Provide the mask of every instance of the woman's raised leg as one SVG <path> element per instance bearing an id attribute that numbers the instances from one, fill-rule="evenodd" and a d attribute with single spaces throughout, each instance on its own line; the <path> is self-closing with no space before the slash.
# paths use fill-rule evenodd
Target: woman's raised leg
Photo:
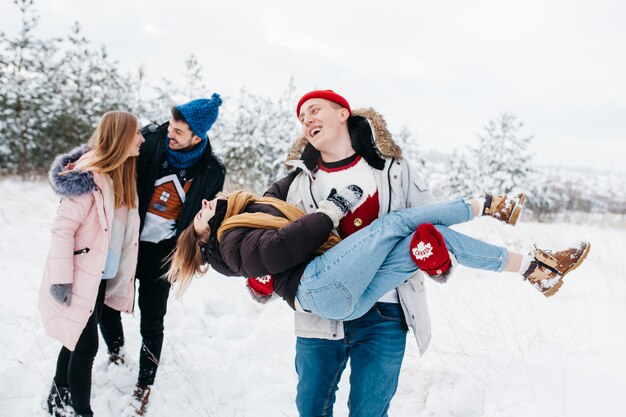
<path id="1" fill-rule="evenodd" d="M 341 318 L 353 312 L 355 303 L 361 296 L 385 261 L 388 255 L 400 241 L 413 233 L 420 223 L 435 223 L 449 225 L 470 221 L 474 216 L 474 211 L 470 203 L 459 200 L 440 203 L 397 211 L 384 215 L 364 229 L 350 236 L 334 247 L 312 261 L 305 270 L 299 288 L 297 298 L 303 308 L 329 318 Z M 413 272 L 417 268 L 413 263 Z"/>
<path id="2" fill-rule="evenodd" d="M 348 320 L 355 319 L 366 313 L 381 296 L 405 282 L 418 269 L 410 254 L 410 245 L 412 236 L 408 236 L 399 242 L 388 255 L 371 281 L 369 285 L 355 302 L 353 311 L 342 320 Z M 443 235 L 447 248 L 455 257 L 460 264 L 471 268 L 499 272 L 504 271 L 508 261 L 508 249 L 478 240 L 441 225 L 435 225 L 438 231 Z"/>

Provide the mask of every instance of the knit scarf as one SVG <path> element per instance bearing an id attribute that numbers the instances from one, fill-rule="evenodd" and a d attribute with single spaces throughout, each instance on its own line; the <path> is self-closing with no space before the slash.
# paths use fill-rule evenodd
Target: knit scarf
<path id="1" fill-rule="evenodd" d="M 304 212 L 296 207 L 276 198 L 268 197 L 256 198 L 250 193 L 243 191 L 236 191 L 228 195 L 226 213 L 220 227 L 217 229 L 217 239 L 220 240 L 224 232 L 233 228 L 244 227 L 270 229 L 279 229 L 304 216 Z M 286 217 L 280 217 L 265 213 L 258 212 L 254 213 L 248 213 L 244 212 L 245 207 L 251 202 L 262 204 L 266 204 L 270 205 L 281 212 Z M 333 233 L 330 233 L 326 241 L 316 250 L 315 254 L 321 254 L 341 241 L 339 237 Z"/>
<path id="2" fill-rule="evenodd" d="M 194 164 L 199 160 L 207 146 L 208 139 L 202 141 L 188 150 L 179 151 L 173 150 L 169 147 L 169 139 L 166 135 L 165 140 L 167 161 L 176 168 L 188 168 Z"/>

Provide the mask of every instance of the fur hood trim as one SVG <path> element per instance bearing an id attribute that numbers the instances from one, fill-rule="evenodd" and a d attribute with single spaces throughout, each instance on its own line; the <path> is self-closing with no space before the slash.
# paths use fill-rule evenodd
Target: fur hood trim
<path id="1" fill-rule="evenodd" d="M 387 127 L 386 122 L 382 115 L 372 108 L 363 108 L 353 110 L 348 125 L 353 146 L 357 152 L 361 155 L 360 148 L 373 148 L 379 157 L 388 158 L 402 158 L 402 153 L 400 148 L 393 140 L 392 136 Z M 307 147 L 312 148 L 307 139 L 301 134 L 293 145 L 288 155 L 287 160 L 301 159 Z M 362 125 L 365 120 L 369 126 L 370 135 L 361 133 L 359 125 Z"/>
<path id="2" fill-rule="evenodd" d="M 80 159 L 83 155 L 91 150 L 89 146 L 83 145 L 72 149 L 70 152 L 56 156 L 48 175 L 49 180 L 54 191 L 62 197 L 67 197 L 76 196 L 92 192 L 96 188 L 96 184 L 93 175 L 92 171 L 84 171 L 76 170 L 63 175 L 59 174 L 68 168 L 68 164 L 74 163 Z"/>

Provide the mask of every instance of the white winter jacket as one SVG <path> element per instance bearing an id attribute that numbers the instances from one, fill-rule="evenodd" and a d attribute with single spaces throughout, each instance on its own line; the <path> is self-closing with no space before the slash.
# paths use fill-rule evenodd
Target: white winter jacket
<path id="1" fill-rule="evenodd" d="M 370 158 L 379 159 L 380 165 L 384 162 L 382 169 L 373 169 L 378 187 L 380 214 L 400 209 L 419 206 L 433 202 L 433 197 L 426 182 L 406 160 L 402 158 L 400 150 L 393 142 L 381 116 L 371 109 L 353 110 L 353 116 L 362 116 L 369 122 L 370 136 L 374 141 L 377 154 Z M 431 340 L 431 324 L 425 292 L 423 274 L 419 271 L 397 289 L 398 296 L 407 324 L 413 331 L 421 354 L 425 352 Z M 339 321 L 329 320 L 310 313 L 295 311 L 295 332 L 298 337 L 336 340 L 344 337 L 343 323 Z M 312 174 L 302 159 L 290 159 L 286 164 L 289 169 L 301 169 L 289 187 L 287 198 L 287 202 L 300 208 L 308 213 L 316 211 L 317 205 L 312 196 L 311 188 L 313 181 Z M 294 146 L 289 157 L 298 157 L 308 143 L 300 139 Z M 355 139 L 353 136 L 353 145 L 359 154 L 358 144 L 354 144 Z"/>

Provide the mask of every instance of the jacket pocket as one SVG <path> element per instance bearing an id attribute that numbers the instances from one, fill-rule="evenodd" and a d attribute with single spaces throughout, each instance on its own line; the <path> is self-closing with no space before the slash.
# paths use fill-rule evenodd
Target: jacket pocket
<path id="1" fill-rule="evenodd" d="M 98 266 L 102 260 L 97 249 L 85 247 L 74 251 L 73 262 L 73 271 L 75 278 L 77 273 L 83 273 L 101 280 L 104 269 L 104 264 L 101 269 Z"/>
<path id="2" fill-rule="evenodd" d="M 429 187 L 425 180 L 424 180 L 420 178 L 416 178 L 412 180 L 414 184 L 420 191 L 428 191 L 429 189 Z"/>
<path id="3" fill-rule="evenodd" d="M 74 255 L 82 255 L 88 253 L 90 250 L 90 248 L 86 247 L 84 248 L 79 250 L 75 250 L 74 253 Z"/>
<path id="4" fill-rule="evenodd" d="M 418 293 L 423 292 L 425 291 L 423 278 L 422 280 L 418 277 L 414 276 L 408 280 L 407 281 L 413 291 L 413 292 Z"/>

